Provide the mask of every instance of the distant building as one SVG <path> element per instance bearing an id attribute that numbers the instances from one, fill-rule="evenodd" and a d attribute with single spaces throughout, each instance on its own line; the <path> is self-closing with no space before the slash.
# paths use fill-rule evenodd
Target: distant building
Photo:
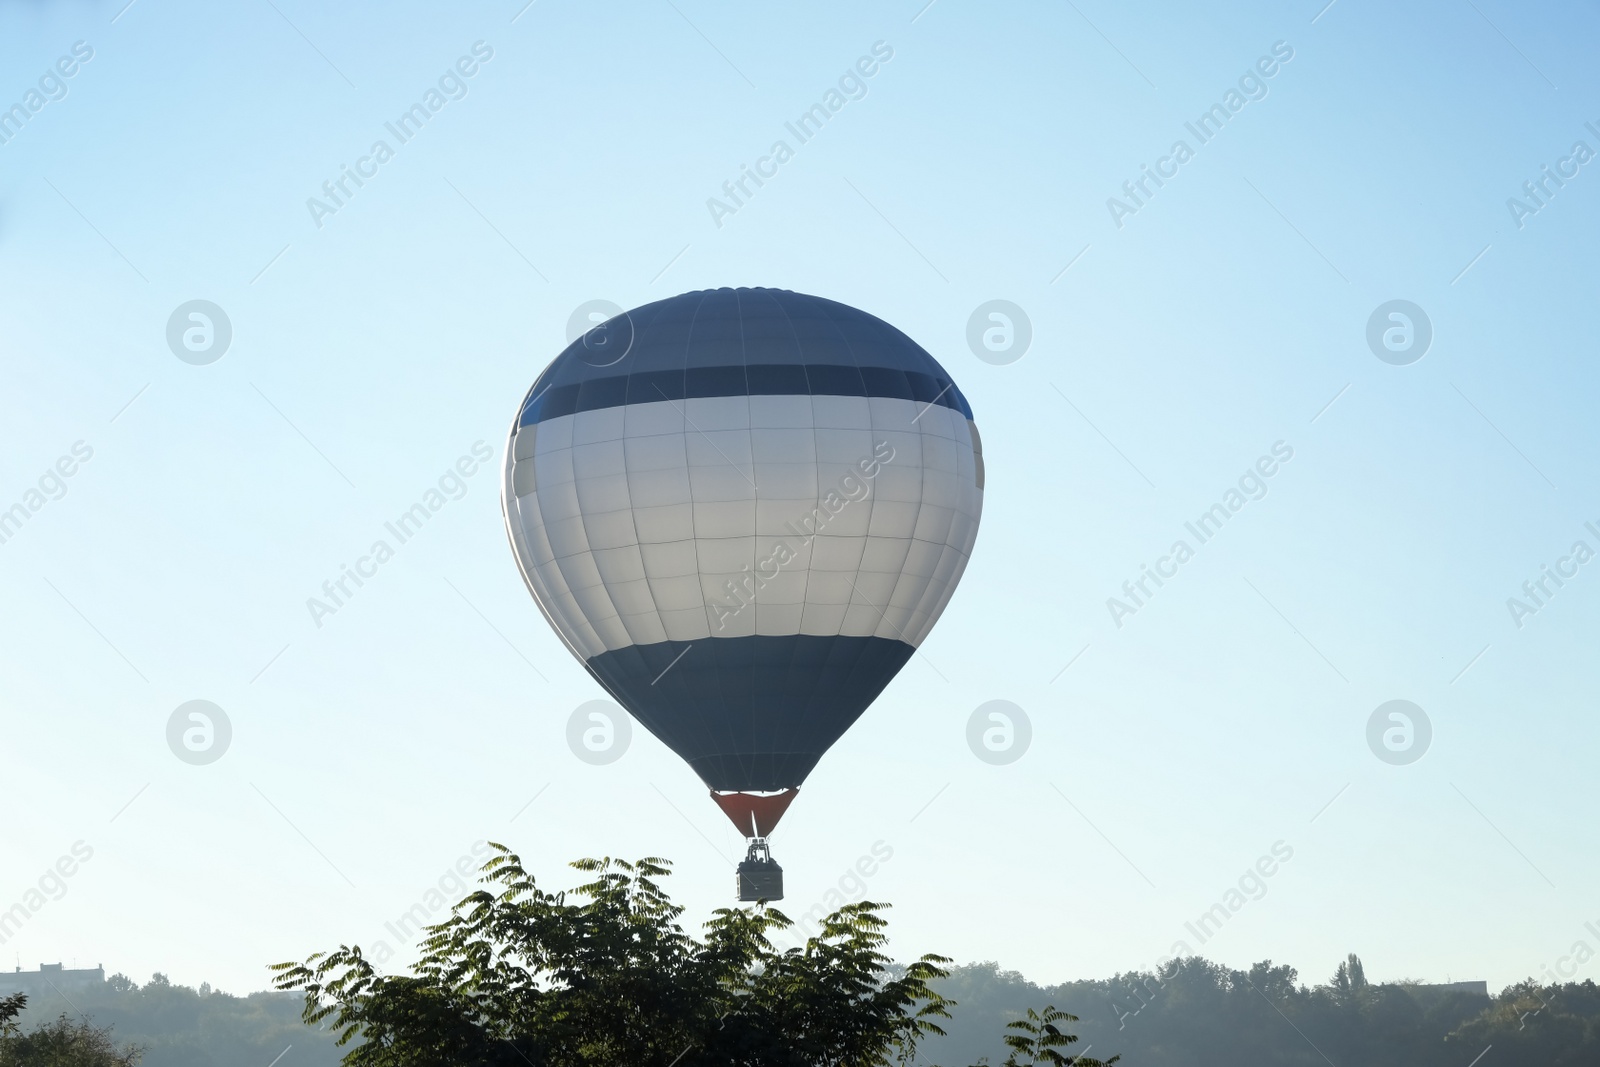
<path id="1" fill-rule="evenodd" d="M 0 994 L 24 993 L 32 997 L 40 997 L 53 993 L 65 993 L 103 985 L 105 981 L 105 970 L 99 965 L 92 969 L 68 969 L 60 962 L 52 964 L 41 963 L 38 971 L 22 971 L 19 965 L 14 972 L 0 972 Z"/>

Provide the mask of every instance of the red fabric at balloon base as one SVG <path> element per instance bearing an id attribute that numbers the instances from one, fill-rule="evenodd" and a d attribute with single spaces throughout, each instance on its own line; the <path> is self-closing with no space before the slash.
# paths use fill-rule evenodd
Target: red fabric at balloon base
<path id="1" fill-rule="evenodd" d="M 711 796 L 739 830 L 747 837 L 766 837 L 771 833 L 797 794 L 798 788 L 788 788 L 776 793 L 764 794 L 740 792 L 720 793 L 712 790 Z"/>

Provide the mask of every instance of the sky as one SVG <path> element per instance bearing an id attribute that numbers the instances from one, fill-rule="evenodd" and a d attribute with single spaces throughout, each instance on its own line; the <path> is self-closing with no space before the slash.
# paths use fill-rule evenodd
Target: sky
<path id="1" fill-rule="evenodd" d="M 243 992 L 268 986 L 267 965 L 345 943 L 387 943 L 400 967 L 416 941 L 391 925 L 458 887 L 457 865 L 503 841 L 551 888 L 578 884 L 571 859 L 664 856 L 691 924 L 730 904 L 743 842 L 687 767 L 640 727 L 613 762 L 587 762 L 567 744 L 569 718 L 604 694 L 546 625 L 517 575 L 497 501 L 502 442 L 521 399 L 590 300 L 629 308 L 692 289 L 759 284 L 829 297 L 884 317 L 927 348 L 960 383 L 982 432 L 987 474 L 982 527 L 961 587 L 918 655 L 819 765 L 773 838 L 791 916 L 861 897 L 889 902 L 894 953 L 995 961 L 1040 983 L 1106 975 L 1192 952 L 1241 967 L 1268 957 L 1320 982 L 1353 950 L 1373 980 L 1600 978 L 1572 949 L 1600 946 L 1592 825 L 1600 553 L 1593 308 L 1600 197 L 1600 88 L 1589 51 L 1600 13 L 1570 2 L 1532 12 L 1503 0 L 1194 5 L 893 3 L 723 7 L 698 0 L 358 5 L 84 1 L 0 4 L 0 108 L 19 103 L 0 149 L 0 507 L 24 509 L 0 545 L 0 909 L 24 909 L 0 943 L 5 968 L 62 962 Z M 493 456 L 333 614 L 307 604 L 474 449 Z M 890 53 L 805 144 L 785 129 L 876 49 Z M 793 154 L 736 202 L 723 190 L 782 140 Z M 404 142 L 386 129 L 433 88 L 439 109 Z M 1219 503 L 1230 517 L 1204 541 L 1186 527 Z"/>

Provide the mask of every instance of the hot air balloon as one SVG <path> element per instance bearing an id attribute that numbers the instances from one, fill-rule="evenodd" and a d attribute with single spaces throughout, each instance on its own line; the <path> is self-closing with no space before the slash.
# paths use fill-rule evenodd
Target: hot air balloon
<path id="1" fill-rule="evenodd" d="M 981 444 L 968 402 L 939 362 L 902 332 L 876 317 L 838 302 L 783 290 L 724 287 L 670 297 L 613 317 L 572 342 L 539 376 L 519 408 L 506 448 L 502 503 L 515 558 L 536 605 L 569 649 L 608 693 L 697 773 L 749 844 L 738 875 L 739 900 L 782 899 L 782 870 L 771 858 L 769 836 L 811 770 L 909 660 L 945 609 L 974 549 L 985 480 Z"/>

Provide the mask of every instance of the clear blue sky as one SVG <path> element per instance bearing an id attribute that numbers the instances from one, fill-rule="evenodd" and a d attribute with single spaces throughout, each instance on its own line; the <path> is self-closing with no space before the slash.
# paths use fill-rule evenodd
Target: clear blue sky
<path id="1" fill-rule="evenodd" d="M 371 944 L 481 837 L 506 841 L 558 885 L 572 857 L 668 855 L 693 918 L 730 901 L 739 840 L 690 772 L 642 730 L 619 762 L 591 767 L 566 748 L 568 714 L 602 693 L 547 628 L 518 578 L 501 522 L 494 469 L 482 471 L 320 628 L 305 605 L 481 439 L 496 454 L 523 391 L 562 346 L 572 310 L 593 298 L 629 307 L 692 288 L 760 284 L 816 293 L 880 314 L 929 348 L 956 377 L 976 412 L 988 467 L 984 523 L 962 587 L 919 656 L 813 774 L 775 839 L 793 912 L 806 912 L 882 841 L 866 895 L 891 901 L 897 951 L 994 960 L 1044 982 L 1151 965 L 1176 943 L 1239 966 L 1270 956 L 1320 981 L 1352 950 L 1375 978 L 1515 980 L 1556 962 L 1599 916 L 1592 828 L 1600 564 L 1584 566 L 1519 627 L 1506 602 L 1600 525 L 1592 319 L 1600 163 L 1582 165 L 1535 215 L 1515 219 L 1506 202 L 1582 142 L 1600 152 L 1594 8 L 1474 2 L 1186 5 L 900 3 L 783 9 L 642 0 L 608 12 L 551 0 L 329 9 L 295 0 L 82 2 L 0 6 L 0 104 L 39 102 L 0 150 L 0 506 L 29 514 L 0 547 L 1 909 L 13 906 L 80 840 L 93 852 L 0 948 L 6 966 L 60 960 L 244 991 L 267 983 L 263 965 L 350 940 Z M 968 315 L 991 298 L 1017 303 L 1032 321 L 1032 348 L 1009 366 L 981 362 L 966 345 Z M 1014 701 L 1032 720 L 1032 747 L 1012 765 L 982 763 L 966 745 L 967 718 L 988 700 Z M 1424 708 L 1434 735 L 1422 760 L 1390 766 L 1368 750 L 1368 717 L 1395 698 Z M 200 698 L 224 708 L 234 736 L 217 763 L 182 763 L 165 740 L 173 709 Z M 1424 359 L 1392 366 L 1367 347 L 1368 317 L 1397 298 L 1422 307 L 1434 333 Z M 165 339 L 173 309 L 200 298 L 226 310 L 232 345 L 209 366 L 180 361 Z M 893 55 L 807 144 L 784 130 L 880 40 Z M 1279 441 L 1294 453 L 1204 546 L 1184 530 Z M 1185 930 L 1281 840 L 1294 853 L 1204 946 Z M 385 130 L 479 42 L 491 52 L 406 144 Z M 1106 602 L 1182 538 L 1196 553 L 1118 628 Z M 715 219 L 706 202 L 784 139 L 794 154 L 733 213 Z M 1187 129 L 1281 43 L 1282 60 L 1204 145 Z M 1178 169 L 1128 214 L 1107 208 L 1145 165 Z M 306 200 L 357 165 L 373 176 L 316 219 Z M 381 138 L 393 158 L 361 164 Z"/>

